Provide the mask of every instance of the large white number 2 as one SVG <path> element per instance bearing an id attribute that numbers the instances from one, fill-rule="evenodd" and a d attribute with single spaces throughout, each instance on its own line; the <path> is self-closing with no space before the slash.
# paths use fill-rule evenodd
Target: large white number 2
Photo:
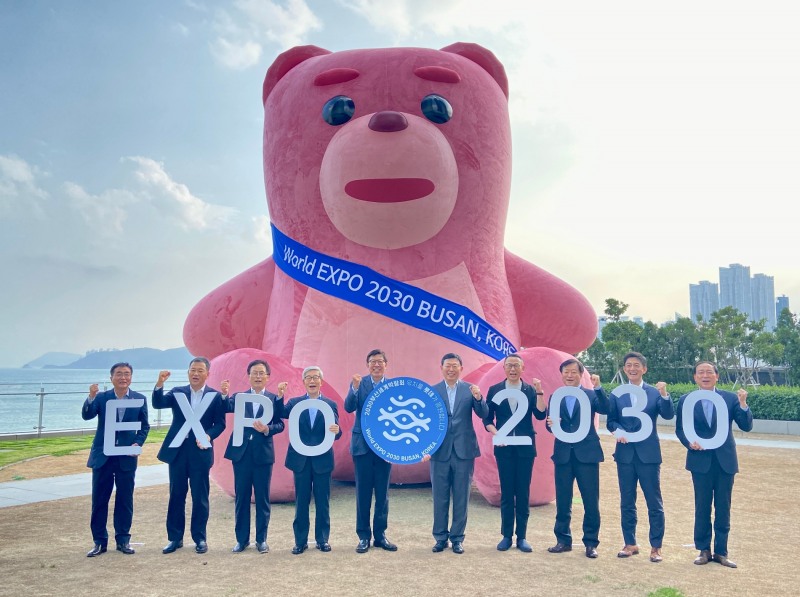
<path id="1" fill-rule="evenodd" d="M 516 399 L 517 406 L 512 415 L 493 437 L 493 445 L 497 446 L 514 445 L 532 445 L 532 438 L 526 435 L 518 436 L 512 436 L 508 435 L 527 414 L 529 404 L 527 396 L 520 390 L 516 389 L 505 389 L 494 395 L 492 402 L 498 405 L 511 397 Z"/>

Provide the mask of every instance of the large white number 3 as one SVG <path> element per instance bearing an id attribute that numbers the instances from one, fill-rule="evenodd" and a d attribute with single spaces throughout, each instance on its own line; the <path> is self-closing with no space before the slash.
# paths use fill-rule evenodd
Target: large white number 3
<path id="1" fill-rule="evenodd" d="M 529 404 L 527 396 L 521 390 L 515 389 L 505 389 L 494 395 L 492 402 L 498 405 L 510 397 L 515 397 L 517 406 L 512 415 L 493 437 L 493 445 L 532 445 L 532 438 L 524 435 L 520 436 L 512 436 L 508 435 L 524 417 L 527 413 Z"/>
<path id="2" fill-rule="evenodd" d="M 648 438 L 652 432 L 653 428 L 653 423 L 651 418 L 643 412 L 647 404 L 647 395 L 643 388 L 639 386 L 631 384 L 624 384 L 617 387 L 612 391 L 612 395 L 620 398 L 626 394 L 636 397 L 636 406 L 627 406 L 621 409 L 620 414 L 621 417 L 634 417 L 640 420 L 641 426 L 639 431 L 633 432 L 626 431 L 619 426 L 612 434 L 618 438 L 623 438 L 628 442 L 633 443 L 640 442 Z"/>

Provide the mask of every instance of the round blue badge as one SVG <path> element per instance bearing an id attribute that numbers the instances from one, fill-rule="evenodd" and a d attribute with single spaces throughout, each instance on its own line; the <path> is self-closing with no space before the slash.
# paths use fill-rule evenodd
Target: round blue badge
<path id="1" fill-rule="evenodd" d="M 361 415 L 361 426 L 364 437 L 374 452 L 388 462 L 400 464 L 412 464 L 421 461 L 425 454 L 432 454 L 439 448 L 446 433 L 448 425 L 448 417 L 446 405 L 438 393 L 421 380 L 408 377 L 398 377 L 386 381 L 374 388 L 364 404 Z"/>

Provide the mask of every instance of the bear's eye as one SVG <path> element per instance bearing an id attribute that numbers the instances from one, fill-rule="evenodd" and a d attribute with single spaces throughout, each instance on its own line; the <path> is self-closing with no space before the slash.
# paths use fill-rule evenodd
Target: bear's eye
<path id="1" fill-rule="evenodd" d="M 340 95 L 329 99 L 324 105 L 322 111 L 322 118 L 329 124 L 333 126 L 338 126 L 345 123 L 351 119 L 355 111 L 355 105 L 354 100 L 346 96 Z"/>
<path id="2" fill-rule="evenodd" d="M 421 110 L 424 116 L 429 120 L 437 124 L 443 124 L 447 122 L 452 118 L 453 112 L 452 106 L 446 99 L 439 95 L 431 94 L 422 99 L 421 106 Z"/>

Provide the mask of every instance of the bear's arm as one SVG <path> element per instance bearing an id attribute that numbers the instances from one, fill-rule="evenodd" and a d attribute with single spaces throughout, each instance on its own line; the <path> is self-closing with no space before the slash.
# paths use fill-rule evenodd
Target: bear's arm
<path id="1" fill-rule="evenodd" d="M 192 355 L 202 355 L 210 359 L 232 350 L 244 348 L 262 348 L 267 313 L 274 279 L 275 263 L 270 257 L 225 283 L 208 294 L 194 307 L 188 316 L 184 325 L 183 335 L 185 346 Z"/>
<path id="2" fill-rule="evenodd" d="M 594 342 L 597 331 L 597 318 L 588 300 L 575 289 L 560 279 L 515 255 L 505 249 L 505 266 L 520 331 L 520 345 L 526 347 L 544 346 L 572 354 L 576 354 L 587 348 Z"/>

